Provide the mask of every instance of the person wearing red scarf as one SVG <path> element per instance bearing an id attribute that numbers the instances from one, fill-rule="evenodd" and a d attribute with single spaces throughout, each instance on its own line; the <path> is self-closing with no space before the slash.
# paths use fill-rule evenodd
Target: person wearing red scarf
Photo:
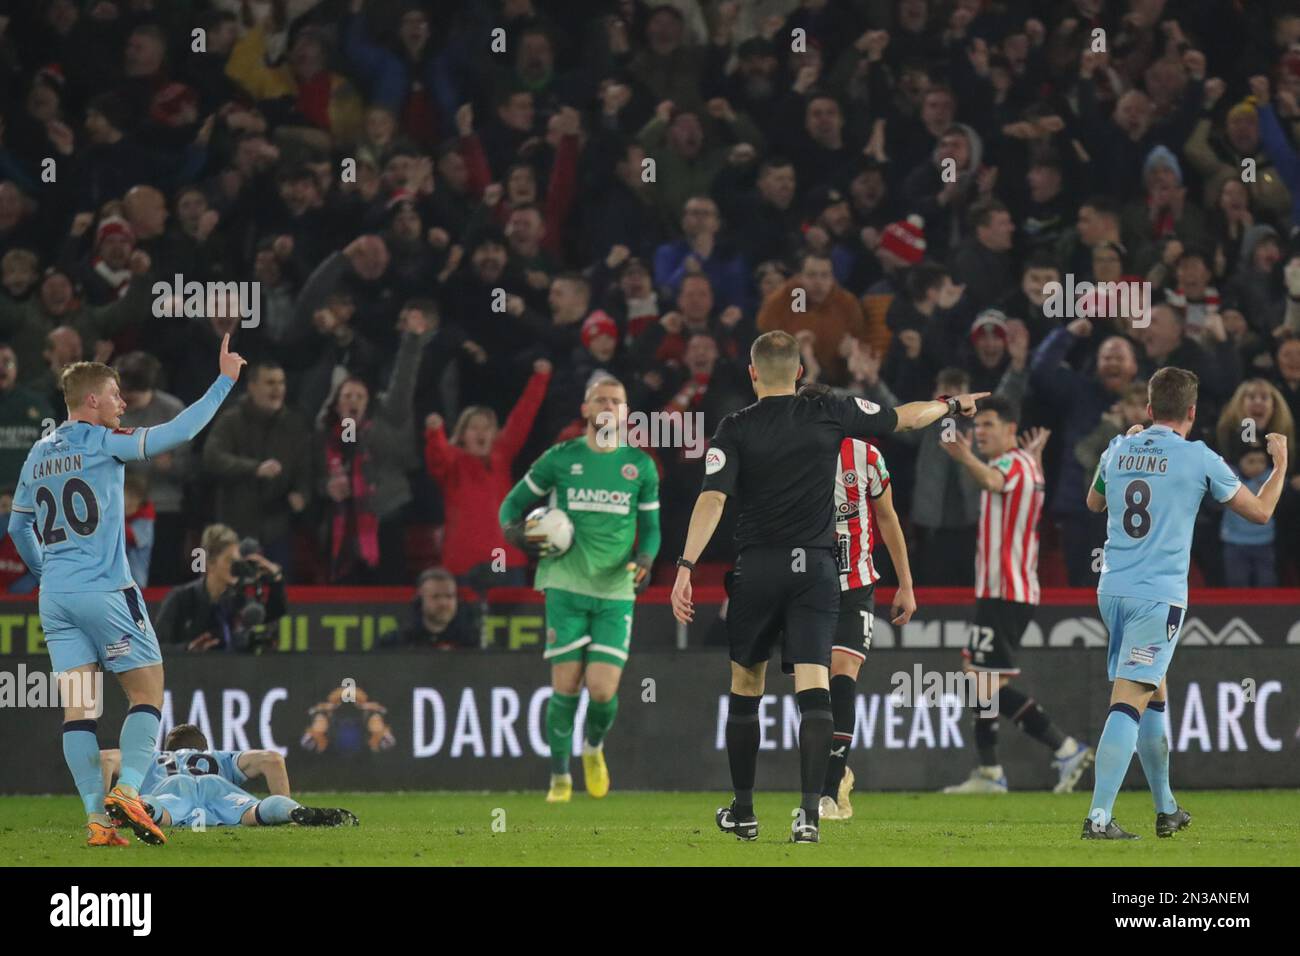
<path id="1" fill-rule="evenodd" d="M 413 498 L 406 472 L 417 464 L 411 436 L 413 399 L 420 361 L 431 334 L 428 318 L 418 310 L 407 309 L 401 315 L 402 340 L 387 391 L 372 401 L 369 386 L 358 377 L 348 376 L 339 383 L 318 425 L 320 447 L 319 458 L 324 470 L 323 491 L 330 502 L 328 532 L 330 583 L 397 585 L 411 580 L 405 565 L 404 508 Z"/>

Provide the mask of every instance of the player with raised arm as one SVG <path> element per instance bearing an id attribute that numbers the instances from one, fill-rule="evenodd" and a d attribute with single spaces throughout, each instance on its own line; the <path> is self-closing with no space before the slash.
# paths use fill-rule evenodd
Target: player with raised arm
<path id="1" fill-rule="evenodd" d="M 870 648 L 875 612 L 875 583 L 881 578 L 871 554 L 878 540 L 883 540 L 899 582 L 891 609 L 891 622 L 899 627 L 907 623 L 917 610 L 905 538 L 894 504 L 889 472 L 882 452 L 872 444 L 860 438 L 847 437 L 841 442 L 835 490 L 835 526 L 840 586 L 839 615 L 831 657 L 830 688 L 834 733 L 819 809 L 819 819 L 846 820 L 854 815 L 850 798 L 855 774 L 847 765 L 848 751 L 854 735 L 856 686 L 860 670 Z"/>
<path id="2" fill-rule="evenodd" d="M 997 395 L 983 401 L 974 419 L 974 441 L 983 459 L 975 454 L 970 435 L 956 431 L 952 441 L 941 442 L 941 448 L 965 468 L 982 490 L 976 555 L 975 618 L 963 656 L 963 669 L 981 681 L 975 710 L 974 735 L 979 762 L 966 781 L 944 788 L 943 793 L 1006 793 L 1007 781 L 997 757 L 998 715 L 1005 712 L 1023 731 L 1053 752 L 1052 765 L 1059 775 L 1053 792 L 1071 792 L 1094 758 L 1092 748 L 1059 730 L 1036 699 L 1011 684 L 1021 673 L 1013 658 L 1041 598 L 1037 572 L 1038 524 L 1046 494 L 1040 453 L 1050 434 L 1045 428 L 1029 431 L 1017 445 L 1018 409 L 1009 400 Z"/>
<path id="3" fill-rule="evenodd" d="M 551 754 L 551 775 L 547 802 L 569 802 L 572 792 L 570 762 L 576 712 L 584 682 L 589 694 L 582 756 L 586 789 L 593 798 L 604 798 L 611 784 L 602 746 L 618 711 L 618 687 L 629 653 L 635 597 L 649 582 L 649 572 L 660 545 L 658 473 L 653 459 L 643 450 L 620 443 L 618 435 L 628 407 L 624 385 L 605 375 L 589 384 L 581 410 L 587 425 L 584 435 L 551 447 L 533 465 L 502 502 L 498 516 L 508 541 L 540 559 L 534 586 L 545 593 L 546 643 L 543 658 L 550 663 L 553 693 L 547 705 L 546 725 Z M 560 555 L 546 555 L 537 539 L 529 536 L 524 516 L 535 501 L 544 496 L 571 518 L 574 533 L 571 547 Z"/>
<path id="4" fill-rule="evenodd" d="M 1148 384 L 1148 429 L 1136 426 L 1110 442 L 1100 461 L 1085 501 L 1091 512 L 1108 512 L 1107 534 L 1098 589 L 1098 606 L 1109 632 L 1108 677 L 1113 682 L 1109 712 L 1097 750 L 1094 793 L 1081 835 L 1086 839 L 1137 839 L 1112 818 L 1113 805 L 1136 749 L 1151 791 L 1156 812 L 1155 835 L 1167 838 L 1190 824 L 1191 815 L 1176 802 L 1169 785 L 1169 751 L 1164 712 L 1168 695 L 1166 679 L 1186 612 L 1193 525 L 1206 492 L 1233 512 L 1254 523 L 1265 524 L 1274 513 L 1286 479 L 1288 450 L 1285 436 L 1271 432 L 1265 437 L 1274 468 L 1257 495 L 1244 486 L 1223 459 L 1202 442 L 1186 439 L 1196 417 L 1199 378 L 1194 373 L 1172 366 L 1157 370 Z"/>
<path id="5" fill-rule="evenodd" d="M 94 720 L 85 700 L 64 700 L 63 752 L 86 809 L 89 846 L 115 846 L 127 843 L 112 824 L 126 825 L 147 842 L 164 843 L 165 838 L 139 799 L 139 789 L 156 749 L 164 680 L 159 645 L 140 591 L 133 582 L 125 551 L 123 466 L 170 450 L 193 438 L 209 423 L 236 382 L 245 359 L 229 350 L 229 334 L 221 342 L 220 375 L 204 395 L 166 424 L 142 428 L 119 428 L 126 406 L 120 395 L 117 371 L 98 362 L 78 362 L 63 370 L 61 381 L 69 419 L 35 443 L 22 468 L 8 527 L 23 561 L 40 582 L 40 616 L 53 669 L 75 682 L 89 682 L 100 669 L 115 673 L 131 704 L 120 734 L 122 769 L 118 785 L 105 796 Z"/>

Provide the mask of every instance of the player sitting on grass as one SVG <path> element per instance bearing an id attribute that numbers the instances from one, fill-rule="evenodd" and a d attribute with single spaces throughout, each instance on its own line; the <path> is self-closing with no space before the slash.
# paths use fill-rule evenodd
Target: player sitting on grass
<path id="1" fill-rule="evenodd" d="M 547 802 L 567 802 L 571 798 L 572 782 L 569 769 L 576 711 L 584 680 L 589 693 L 583 752 L 584 781 L 591 797 L 603 798 L 611 786 L 602 746 L 617 713 L 619 680 L 628 658 L 636 593 L 648 585 L 650 569 L 660 546 L 658 476 L 654 461 L 642 450 L 620 444 L 614 433 L 627 412 L 625 386 L 607 375 L 589 385 L 580 411 L 587 423 L 585 435 L 554 446 L 542 455 L 503 501 L 498 515 L 508 541 L 540 559 L 534 587 L 544 592 L 547 636 L 544 658 L 551 663 L 553 693 L 547 705 L 546 725 L 551 754 L 551 780 Z M 523 519 L 532 504 L 543 495 L 570 516 L 574 531 L 572 546 L 561 555 L 551 556 L 540 551 L 541 543 L 529 537 Z"/>
<path id="2" fill-rule="evenodd" d="M 1270 433 L 1266 438 L 1274 469 L 1255 496 L 1224 461 L 1201 441 L 1186 440 L 1195 420 L 1199 380 L 1194 373 L 1170 366 L 1158 370 L 1149 381 L 1148 415 L 1154 424 L 1146 429 L 1135 425 L 1128 434 L 1114 438 L 1103 454 L 1085 500 L 1090 511 L 1108 512 L 1107 536 L 1098 588 L 1098 607 L 1109 632 L 1108 677 L 1113 682 L 1109 713 L 1097 748 L 1094 794 L 1082 832 L 1083 839 L 1137 839 L 1113 820 L 1113 805 L 1136 749 L 1151 791 L 1156 812 L 1155 835 L 1166 838 L 1189 825 L 1191 816 L 1177 804 L 1169 785 L 1169 745 L 1165 730 L 1166 674 L 1178 642 L 1187 606 L 1187 584 L 1195 519 L 1207 492 L 1234 513 L 1258 525 L 1271 519 L 1286 480 L 1288 449 L 1285 435 Z"/>
<path id="3" fill-rule="evenodd" d="M 306 826 L 334 826 L 358 823 L 356 816 L 345 809 L 306 807 L 289 798 L 290 788 L 284 757 L 274 750 L 211 751 L 205 736 L 195 724 L 181 724 L 171 731 L 145 776 L 140 791 L 155 823 L 161 826 L 186 826 L 201 821 L 206 825 L 278 825 L 292 822 Z M 99 753 L 106 791 L 120 768 L 120 752 L 106 749 Z M 260 799 L 242 790 L 242 783 L 262 775 L 272 796 Z"/>

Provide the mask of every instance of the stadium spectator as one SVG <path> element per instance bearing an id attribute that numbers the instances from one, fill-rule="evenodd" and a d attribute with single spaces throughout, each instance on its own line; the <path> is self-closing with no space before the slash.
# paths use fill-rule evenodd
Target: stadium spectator
<path id="1" fill-rule="evenodd" d="M 969 212 L 974 234 L 961 241 L 953 254 L 952 269 L 954 280 L 967 288 L 967 307 L 978 310 L 990 307 L 1013 289 L 1015 273 L 1011 254 L 1015 225 L 1007 208 L 998 201 L 981 202 Z"/>
<path id="2" fill-rule="evenodd" d="M 218 415 L 203 448 L 203 469 L 215 484 L 215 513 L 219 522 L 235 529 L 235 534 L 258 539 L 270 560 L 289 571 L 292 555 L 291 532 L 293 517 L 304 512 L 313 496 L 309 423 L 285 404 L 285 373 L 280 364 L 267 360 L 250 368 L 246 394 L 237 404 Z"/>
<path id="3" fill-rule="evenodd" d="M 886 341 L 887 331 L 882 324 L 869 330 L 860 303 L 854 295 L 838 285 L 834 277 L 832 263 L 828 256 L 808 253 L 803 256 L 800 271 L 769 296 L 762 306 L 757 319 L 758 332 L 765 332 L 779 329 L 793 334 L 802 331 L 811 332 L 814 337 L 813 348 L 822 372 L 821 380 L 830 385 L 844 385 L 847 380 L 847 370 L 839 348 L 846 336 L 858 339 L 882 352 Z"/>
<path id="4" fill-rule="evenodd" d="M 402 313 L 403 335 L 387 390 L 372 402 L 368 384 L 353 375 L 341 379 L 317 421 L 316 474 L 320 476 L 318 490 L 329 503 L 326 512 L 330 584 L 398 584 L 408 581 L 404 558 L 405 509 L 413 497 L 406 473 L 418 467 L 413 440 L 412 405 L 419 364 L 430 333 L 430 322 L 419 309 L 408 309 Z"/>
<path id="5" fill-rule="evenodd" d="M 1081 339 L 1092 334 L 1092 323 L 1087 319 L 1075 319 L 1068 325 L 1054 329 L 1035 351 L 1030 364 L 1031 387 L 1037 400 L 1049 404 L 1059 420 L 1065 448 L 1073 448 L 1096 427 L 1098 421 L 1139 375 L 1135 347 L 1130 340 L 1116 335 L 1105 340 L 1097 353 L 1095 369 L 1088 375 L 1066 363 L 1066 355 Z M 1087 479 L 1074 456 L 1063 456 L 1048 509 L 1062 526 L 1066 562 L 1070 586 L 1081 587 L 1096 585 L 1092 558 L 1094 549 L 1102 545 L 1105 535 L 1104 518 L 1100 521 L 1085 508 L 1085 483 Z"/>
<path id="6" fill-rule="evenodd" d="M 361 126 L 362 100 L 346 76 L 329 71 L 327 40 L 319 29 L 307 27 L 298 32 L 285 58 L 274 65 L 269 55 L 266 26 L 259 24 L 246 32 L 232 48 L 227 66 L 227 74 L 267 112 L 273 115 L 278 111 L 284 125 L 312 127 L 344 142 L 352 142 Z"/>
<path id="7" fill-rule="evenodd" d="M 200 539 L 200 549 L 203 557 L 199 578 L 170 590 L 156 616 L 156 633 L 161 644 L 183 645 L 190 653 L 221 652 L 244 652 L 256 649 L 258 629 L 264 622 L 276 621 L 287 612 L 284 576 L 280 567 L 258 552 L 243 554 L 238 534 L 229 526 L 214 524 L 204 529 Z M 256 607 L 260 613 L 248 613 L 249 606 Z M 247 592 L 250 586 L 257 587 L 253 596 Z"/>
<path id="8" fill-rule="evenodd" d="M 62 417 L 55 419 L 53 410 L 41 394 L 18 384 L 18 368 L 16 355 L 9 345 L 0 345 L 0 486 L 16 487 L 22 465 L 33 443 L 44 434 L 47 423 L 61 421 Z"/>
<path id="9" fill-rule="evenodd" d="M 655 253 L 655 281 L 669 296 L 676 297 L 685 275 L 702 273 L 708 277 L 717 302 L 723 307 L 747 305 L 747 269 L 742 257 L 720 240 L 721 221 L 717 204 L 706 195 L 696 195 L 686 200 L 681 217 L 681 226 L 684 238 L 661 246 Z"/>
<path id="10" fill-rule="evenodd" d="M 418 6 L 408 6 L 402 11 L 398 22 L 396 51 L 378 44 L 371 37 L 364 12 L 365 0 L 350 0 L 348 17 L 343 26 L 343 50 L 368 88 L 371 103 L 384 107 L 392 117 L 401 117 L 399 127 L 404 135 L 421 147 L 433 148 L 442 136 L 450 135 L 458 100 L 450 50 L 434 50 L 427 13 Z"/>
<path id="11" fill-rule="evenodd" d="M 926 429 L 913 432 L 899 432 L 892 437 L 896 441 L 915 448 L 915 481 L 911 496 L 911 520 L 919 535 L 918 550 L 913 569 L 917 583 L 924 586 L 965 586 L 973 583 L 976 528 L 980 505 L 979 488 L 960 465 L 941 450 L 942 429 Z M 881 406 L 899 403 L 879 374 L 880 366 L 864 349 L 849 360 L 855 389 Z M 940 370 L 936 378 L 932 397 L 961 394 L 969 390 L 969 377 L 962 369 L 948 368 Z"/>
<path id="12" fill-rule="evenodd" d="M 39 259 L 32 250 L 20 248 L 13 248 L 4 254 L 0 266 L 0 302 L 4 305 L 17 304 L 27 301 L 37 284 L 40 277 L 38 269 Z"/>
<path id="13" fill-rule="evenodd" d="M 1102 415 L 1095 428 L 1074 445 L 1073 453 L 1086 476 L 1094 474 L 1103 453 L 1112 439 L 1125 433 L 1134 426 L 1147 423 L 1148 419 L 1146 411 L 1148 395 L 1146 382 L 1135 382 L 1126 388 L 1117 402 Z"/>
<path id="14" fill-rule="evenodd" d="M 523 446 L 543 400 L 553 370 L 550 362 L 538 359 L 522 395 L 501 428 L 493 409 L 471 405 L 462 410 L 449 441 L 445 433 L 442 416 L 435 413 L 426 418 L 425 460 L 428 471 L 442 490 L 448 516 L 443 546 L 444 564 L 456 580 L 482 593 L 492 586 L 523 585 L 527 560 L 522 553 L 505 542 L 496 516 L 502 502 L 512 486 L 511 465 Z"/>
<path id="15" fill-rule="evenodd" d="M 400 628 L 384 635 L 379 642 L 380 650 L 446 650 L 478 648 L 481 639 L 467 605 L 462 605 L 458 598 L 456 577 L 445 568 L 437 567 L 422 571 L 416 582 L 416 594 L 411 602 L 410 617 Z"/>
<path id="16" fill-rule="evenodd" d="M 0 304 L 0 335 L 13 349 L 17 358 L 20 384 L 38 387 L 46 377 L 46 363 L 41 360 L 47 337 L 58 326 L 68 327 L 76 332 L 79 339 L 77 356 L 67 361 L 92 358 L 96 344 L 140 323 L 150 310 L 150 281 L 145 274 L 148 267 L 147 257 L 136 259 L 135 276 L 129 283 L 127 294 L 108 304 L 99 306 L 83 305 L 77 294 L 75 285 L 67 273 L 54 268 L 47 270 L 34 297 L 25 303 Z M 82 353 L 83 347 L 92 351 Z"/>
<path id="17" fill-rule="evenodd" d="M 127 561 L 135 584 L 142 589 L 149 585 L 149 570 L 155 543 L 155 507 L 148 497 L 148 480 L 145 474 L 137 471 L 126 475 L 124 479 L 123 506 L 125 518 L 125 540 Z"/>
<path id="18" fill-rule="evenodd" d="M 175 585 L 183 579 L 185 563 L 179 559 L 185 544 L 185 486 L 194 473 L 193 455 L 188 443 L 143 461 L 127 463 L 127 475 L 137 474 L 145 478 L 153 511 L 152 553 L 148 567 L 147 579 L 157 585 Z M 144 428 L 170 421 L 185 407 L 179 399 L 157 386 L 162 369 L 157 358 L 150 353 L 138 351 L 119 356 L 114 363 L 120 378 L 120 394 L 127 407 L 121 418 L 122 427 Z"/>
<path id="19" fill-rule="evenodd" d="M 46 338 L 44 357 L 47 370 L 42 383 L 44 393 L 51 407 L 59 410 L 66 416 L 66 405 L 62 389 L 62 372 L 66 367 L 83 359 L 82 338 L 74 328 L 65 325 L 52 329 Z"/>
<path id="20" fill-rule="evenodd" d="M 668 98 L 659 103 L 654 116 L 638 134 L 639 141 L 656 167 L 656 202 L 665 221 L 679 222 L 687 213 L 686 206 L 691 197 L 708 195 L 715 179 L 729 161 L 737 161 L 749 155 L 745 147 L 751 150 L 762 141 L 762 135 L 748 118 L 735 112 L 726 100 L 720 97 L 710 100 L 707 107 L 708 115 L 725 134 L 727 142 L 710 142 L 701 115 Z M 694 238 L 683 220 L 682 227 L 689 241 Z"/>
<path id="21" fill-rule="evenodd" d="M 36 578 L 29 572 L 19 553 L 11 535 L 6 534 L 0 542 L 0 593 L 9 594 L 28 594 L 37 587 Z M 0 487 L 0 515 L 7 521 L 12 511 L 14 485 Z"/>
<path id="22" fill-rule="evenodd" d="M 1296 433 L 1294 412 L 1277 386 L 1265 379 L 1251 378 L 1240 384 L 1220 415 L 1214 433 L 1212 445 L 1232 464 L 1240 468 L 1240 458 L 1271 432 L 1283 434 L 1291 444 Z M 1273 519 L 1277 532 L 1274 541 L 1279 568 L 1289 568 L 1300 559 L 1300 466 L 1292 461 L 1289 465 L 1289 477 Z"/>
<path id="23" fill-rule="evenodd" d="M 1229 511 L 1222 516 L 1221 533 L 1226 584 L 1230 587 L 1275 587 L 1277 583 L 1274 547 L 1276 531 L 1275 518 L 1271 517 L 1263 525 L 1250 522 Z M 1254 493 L 1261 487 L 1272 469 L 1267 451 L 1262 443 L 1255 442 L 1250 444 L 1238 444 L 1234 470 L 1244 485 Z"/>

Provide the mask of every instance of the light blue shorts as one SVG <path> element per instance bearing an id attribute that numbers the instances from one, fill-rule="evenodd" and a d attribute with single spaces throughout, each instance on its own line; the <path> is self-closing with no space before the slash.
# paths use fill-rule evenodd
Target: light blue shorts
<path id="1" fill-rule="evenodd" d="M 167 810 L 173 827 L 191 827 L 200 821 L 205 826 L 237 826 L 246 812 L 261 801 L 225 779 L 214 774 L 199 776 L 178 774 L 166 778 L 151 793 L 143 796 L 149 803 Z"/>
<path id="2" fill-rule="evenodd" d="M 134 586 L 117 591 L 95 592 L 41 592 L 39 599 L 40 618 L 54 671 L 63 671 L 96 662 L 105 670 L 116 674 L 162 662 L 159 645 L 140 591 Z"/>
<path id="3" fill-rule="evenodd" d="M 1098 603 L 1102 618 L 1109 632 L 1108 659 L 1108 676 L 1111 681 L 1121 678 L 1158 687 L 1164 679 L 1179 639 L 1186 609 L 1167 603 L 1138 598 L 1098 595 Z"/>

